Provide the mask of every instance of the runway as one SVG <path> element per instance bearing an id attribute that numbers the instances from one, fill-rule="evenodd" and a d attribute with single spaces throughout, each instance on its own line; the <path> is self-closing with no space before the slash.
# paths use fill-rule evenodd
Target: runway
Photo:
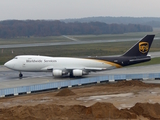
<path id="1" fill-rule="evenodd" d="M 10 70 L 3 66 L 0 66 L 0 89 L 7 88 L 11 88 L 21 86 L 25 86 L 39 84 L 53 82 L 69 80 L 80 79 L 78 78 L 71 78 L 67 77 L 59 78 L 55 78 L 53 77 L 51 72 L 23 72 L 24 78 L 20 79 L 19 78 L 19 72 Z M 144 66 L 136 67 L 127 67 L 116 69 L 101 72 L 91 73 L 88 75 L 84 76 L 84 78 L 99 76 L 101 76 L 113 74 L 131 74 L 148 73 L 159 73 L 160 71 L 160 64 L 155 65 Z"/>

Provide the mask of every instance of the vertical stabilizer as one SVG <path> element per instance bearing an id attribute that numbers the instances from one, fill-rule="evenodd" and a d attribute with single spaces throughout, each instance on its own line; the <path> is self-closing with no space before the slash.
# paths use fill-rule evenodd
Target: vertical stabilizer
<path id="1" fill-rule="evenodd" d="M 123 56 L 146 56 L 148 53 L 153 40 L 155 35 L 146 35 L 145 37 L 138 42 L 125 53 L 124 54 Z"/>

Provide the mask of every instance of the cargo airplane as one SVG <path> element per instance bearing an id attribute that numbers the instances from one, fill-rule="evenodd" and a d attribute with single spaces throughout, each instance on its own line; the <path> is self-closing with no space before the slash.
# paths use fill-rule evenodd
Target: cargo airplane
<path id="1" fill-rule="evenodd" d="M 23 55 L 17 56 L 3 65 L 7 67 L 8 68 L 14 70 L 19 71 L 19 78 L 23 77 L 22 71 L 23 72 L 32 72 L 51 71 L 53 75 L 53 76 L 58 77 L 65 76 L 67 75 L 71 77 L 81 77 L 81 76 L 89 74 L 90 72 L 94 72 L 108 70 L 116 68 L 120 68 L 126 66 L 135 64 L 148 61 L 152 59 L 151 58 L 148 54 L 150 48 L 155 35 L 146 35 L 146 36 L 129 49 L 129 50 L 122 55 L 115 57 L 100 56 L 92 57 L 79 58 L 69 57 L 53 57 L 34 55 Z"/>

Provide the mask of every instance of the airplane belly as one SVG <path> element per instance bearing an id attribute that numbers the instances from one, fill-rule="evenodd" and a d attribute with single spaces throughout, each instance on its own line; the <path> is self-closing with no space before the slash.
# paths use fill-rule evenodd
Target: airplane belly
<path id="1" fill-rule="evenodd" d="M 28 70 L 37 71 L 41 71 L 41 67 L 44 67 L 42 65 L 38 64 L 30 65 L 32 64 L 29 65 L 24 69 Z M 34 67 L 33 68 L 33 66 L 34 66 Z"/>
<path id="2" fill-rule="evenodd" d="M 116 67 L 112 65 L 111 64 L 99 61 L 92 61 L 92 60 L 87 64 L 85 65 L 88 67 L 100 68 L 111 69 L 112 69 Z"/>
<path id="3" fill-rule="evenodd" d="M 34 71 L 32 72 L 36 71 L 40 71 L 38 67 L 38 65 L 33 65 L 29 64 L 31 65 L 22 65 L 21 71 Z M 34 66 L 34 67 L 33 68 L 33 66 Z"/>
<path id="4" fill-rule="evenodd" d="M 81 59 L 73 58 L 71 59 L 66 59 L 65 61 L 61 60 L 57 60 L 57 63 L 53 64 L 53 67 L 56 68 L 84 68 L 84 69 L 88 67 L 93 68 L 97 68 L 112 69 L 116 67 L 106 62 L 101 61 L 97 60 L 85 59 Z"/>

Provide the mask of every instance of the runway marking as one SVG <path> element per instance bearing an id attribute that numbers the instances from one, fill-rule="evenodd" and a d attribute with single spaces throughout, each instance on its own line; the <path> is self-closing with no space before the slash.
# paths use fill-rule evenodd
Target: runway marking
<path id="1" fill-rule="evenodd" d="M 79 41 L 76 39 L 72 38 L 65 35 L 61 35 L 64 37 L 70 40 L 75 41 Z"/>

